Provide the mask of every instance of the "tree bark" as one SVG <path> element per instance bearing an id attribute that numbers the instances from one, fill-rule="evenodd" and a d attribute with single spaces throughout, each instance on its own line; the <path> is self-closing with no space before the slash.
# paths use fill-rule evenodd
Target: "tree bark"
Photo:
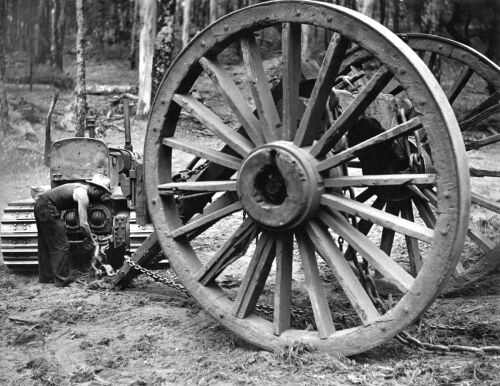
<path id="1" fill-rule="evenodd" d="M 309 25 L 302 25 L 301 49 L 301 57 L 303 61 L 312 57 L 312 46 L 313 34 L 312 32 L 313 26 Z"/>
<path id="2" fill-rule="evenodd" d="M 52 144 L 51 135 L 51 120 L 53 112 L 54 112 L 55 106 L 59 97 L 59 93 L 60 92 L 56 91 L 51 105 L 48 112 L 45 129 L 45 137 L 44 160 L 44 164 L 49 167 L 50 161 L 50 148 Z"/>
<path id="3" fill-rule="evenodd" d="M 185 47 L 188 43 L 190 39 L 189 30 L 190 32 L 190 21 L 191 7 L 192 3 L 191 0 L 184 0 L 183 3 L 183 14 L 182 35 L 182 46 Z"/>
<path id="4" fill-rule="evenodd" d="M 165 73 L 171 64 L 174 51 L 175 40 L 176 8 L 176 0 L 159 0 L 158 5 L 158 25 L 157 23 L 158 32 L 155 43 L 153 65 L 153 79 L 152 96 L 153 98 Z"/>
<path id="5" fill-rule="evenodd" d="M 142 26 L 140 34 L 139 47 L 139 99 L 137 109 L 137 116 L 144 116 L 148 114 L 151 106 L 152 82 L 153 57 L 154 51 L 154 45 L 156 33 L 156 0 L 144 0 L 139 4 L 141 5 L 140 14 L 141 14 Z"/>
<path id="6" fill-rule="evenodd" d="M 360 10 L 362 13 L 372 18 L 373 18 L 375 6 L 375 0 L 363 0 L 363 3 Z"/>
<path id="7" fill-rule="evenodd" d="M 56 46 L 56 67 L 62 71 L 63 69 L 64 45 L 65 41 L 66 21 L 66 16 L 67 2 L 62 0 L 61 7 L 57 24 L 57 34 L 58 38 Z"/>
<path id="8" fill-rule="evenodd" d="M 35 39 L 34 48 L 34 59 L 36 63 L 46 62 L 50 51 L 49 40 L 50 42 L 49 36 L 50 37 L 49 33 L 50 29 L 48 28 L 49 20 L 47 0 L 39 0 L 37 11 L 36 22 L 34 29 L 34 35 Z"/>
<path id="9" fill-rule="evenodd" d="M 393 0 L 393 32 L 397 33 L 400 32 L 400 0 Z M 430 0 L 432 1 L 434 0 Z"/>
<path id="10" fill-rule="evenodd" d="M 133 16 L 131 34 L 130 52 L 129 55 L 130 69 L 133 70 L 136 68 L 137 51 L 138 39 L 138 32 L 140 25 L 139 1 L 140 0 L 132 0 L 134 4 Z"/>
<path id="11" fill-rule="evenodd" d="M 440 17 L 442 12 L 443 6 L 443 2 L 440 0 L 428 0 L 424 3 L 421 21 L 421 28 L 423 33 L 431 34 L 435 34 L 438 30 L 440 22 Z"/>
<path id="12" fill-rule="evenodd" d="M 54 67 L 58 67 L 56 63 L 58 62 L 57 56 L 58 54 L 58 39 L 59 41 L 58 32 L 58 21 L 61 10 L 61 5 L 60 0 L 51 0 L 50 19 L 50 64 Z M 58 69 L 62 70 L 62 67 Z"/>
<path id="13" fill-rule="evenodd" d="M 490 26 L 488 40 L 488 45 L 486 55 L 497 64 L 500 65 L 500 2 L 497 0 L 492 0 L 491 5 L 493 13 L 493 19 Z"/>
<path id="14" fill-rule="evenodd" d="M 209 12 L 210 14 L 210 23 L 215 22 L 213 21 L 217 20 L 217 11 L 218 1 L 216 0 L 210 0 L 209 6 L 210 10 Z"/>
<path id="15" fill-rule="evenodd" d="M 87 31 L 85 9 L 86 0 L 76 0 L 77 35 L 76 42 L 76 53 L 77 73 L 76 92 L 75 115 L 75 136 L 80 137 L 84 136 L 86 126 L 85 121 L 87 111 L 86 88 L 85 48 Z"/>
<path id="16" fill-rule="evenodd" d="M 6 0 L 0 0 L 0 131 L 5 132 L 10 131 L 9 118 L 8 106 L 6 90 L 5 85 L 6 69 L 5 58 L 5 41 L 6 33 L 5 29 L 6 23 Z"/>

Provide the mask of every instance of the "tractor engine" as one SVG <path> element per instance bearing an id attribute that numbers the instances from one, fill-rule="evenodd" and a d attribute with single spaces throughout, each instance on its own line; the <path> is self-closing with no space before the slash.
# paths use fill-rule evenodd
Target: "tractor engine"
<path id="1" fill-rule="evenodd" d="M 110 179 L 111 200 L 104 202 L 91 202 L 88 211 L 88 220 L 91 231 L 95 234 L 108 263 L 115 268 L 121 265 L 123 261 L 123 254 L 131 252 L 131 222 L 133 228 L 144 227 L 147 221 L 144 195 L 142 165 L 139 155 L 129 150 L 110 148 L 102 141 L 91 138 L 69 138 L 57 142 L 52 145 L 50 163 L 51 188 L 70 182 L 83 182 L 92 178 L 94 174 L 99 173 L 107 175 Z M 87 251 L 80 246 L 85 242 L 85 236 L 79 225 L 78 213 L 76 208 L 71 210 L 64 211 L 62 217 L 66 225 L 67 234 L 71 244 L 72 254 L 76 257 L 76 261 L 85 264 L 88 260 Z M 134 235 L 138 229 L 133 229 Z"/>
<path id="2" fill-rule="evenodd" d="M 92 138 L 76 137 L 61 140 L 54 143 L 51 148 L 50 159 L 50 186 L 40 187 L 32 197 L 34 198 L 46 189 L 73 182 L 84 182 L 91 179 L 93 175 L 100 173 L 110 177 L 111 200 L 104 202 L 91 202 L 88 211 L 88 220 L 91 231 L 95 236 L 100 246 L 101 257 L 115 269 L 122 265 L 124 254 L 132 254 L 153 230 L 148 218 L 143 180 L 143 166 L 139 155 L 130 150 L 111 148 L 103 141 Z M 4 212 L 1 225 L 1 245 L 4 262 L 8 268 L 17 271 L 33 270 L 37 268 L 37 231 L 33 211 L 34 201 L 30 198 L 9 203 Z M 62 218 L 65 222 L 67 235 L 70 242 L 70 259 L 73 269 L 87 268 L 94 252 L 91 244 L 79 226 L 78 212 L 76 208 L 62 212 Z"/>

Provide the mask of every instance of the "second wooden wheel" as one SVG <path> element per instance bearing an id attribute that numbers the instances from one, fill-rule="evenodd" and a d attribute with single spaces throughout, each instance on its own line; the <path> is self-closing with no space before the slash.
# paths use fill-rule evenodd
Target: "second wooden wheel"
<path id="1" fill-rule="evenodd" d="M 457 262 L 467 228 L 469 187 L 464 148 L 456 119 L 442 91 L 421 59 L 392 33 L 369 18 L 348 9 L 319 2 L 279 1 L 256 5 L 227 15 L 197 35 L 172 64 L 157 93 L 148 125 L 144 151 L 148 204 L 158 239 L 183 285 L 205 310 L 231 331 L 268 351 L 296 344 L 310 344 L 321 350 L 349 355 L 368 350 L 390 339 L 419 316 L 431 304 Z M 369 51 L 382 63 L 358 94 L 342 96 L 344 109 L 332 120 L 327 118 L 325 107 L 349 47 L 355 44 Z M 428 185 L 436 186 L 438 212 L 434 230 L 414 220 L 408 210 L 402 219 L 373 200 L 374 191 L 405 198 L 410 192 Z M 301 92 L 301 25 L 311 24 L 334 33 L 313 86 L 306 96 Z M 421 268 L 413 278 L 407 259 L 395 260 L 362 232 L 363 223 L 374 224 L 382 233 L 411 240 L 410 262 L 420 259 Z M 425 135 L 428 139 L 426 150 L 436 163 L 432 170 L 414 171 L 403 144 Z M 212 165 L 190 181 L 172 181 L 178 158 L 187 153 L 205 159 Z M 388 119 L 401 102 L 381 93 L 391 81 L 403 88 L 417 113 L 407 122 Z M 374 272 L 403 294 L 390 300 L 377 298 L 364 280 L 369 272 Z M 360 156 L 373 161 L 372 173 L 349 176 L 343 172 L 348 162 Z M 265 57 L 266 35 L 282 32 L 281 57 Z M 241 50 L 245 72 L 224 64 L 225 58 L 234 55 L 235 45 Z M 296 321 L 296 309 L 309 310 L 313 318 L 307 327 Z M 340 249 L 348 243 L 363 259 L 348 260 Z M 277 104 L 275 94 L 276 79 L 282 79 L 281 102 Z M 358 138 L 355 146 L 342 144 L 344 133 Z M 365 187 L 361 196 L 349 196 L 355 187 Z M 179 212 L 179 203 L 190 203 Z"/>
<path id="2" fill-rule="evenodd" d="M 401 35 L 403 39 L 424 61 L 432 71 L 446 95 L 459 122 L 460 129 L 466 135 L 489 119 L 500 117 L 500 68 L 479 52 L 461 43 L 445 38 L 428 34 L 410 33 Z M 471 219 L 469 226 L 465 251 L 442 293 L 450 293 L 461 289 L 483 278 L 500 264 L 500 244 L 493 242 L 499 235 L 480 229 L 477 222 Z M 500 176 L 497 166 L 490 161 L 488 170 L 477 166 L 473 152 L 486 146 L 498 146 L 500 135 L 490 133 L 482 139 L 468 142 L 466 147 L 471 161 L 470 176 L 475 179 L 472 194 L 473 214 L 487 223 L 499 218 L 500 206 L 497 201 L 499 192 L 489 183 Z M 358 82 L 363 82 L 363 77 L 354 75 L 372 66 L 374 59 L 371 54 L 359 47 L 350 50 L 341 71 L 346 76 L 355 76 Z M 412 205 L 429 227 L 434 227 L 434 214 L 437 209 L 435 205 L 435 189 L 427 186 L 423 191 L 425 197 L 412 199 Z M 405 92 L 403 88 L 393 85 L 384 91 L 402 99 Z M 396 210 L 401 214 L 403 206 L 408 204 L 394 205 Z"/>

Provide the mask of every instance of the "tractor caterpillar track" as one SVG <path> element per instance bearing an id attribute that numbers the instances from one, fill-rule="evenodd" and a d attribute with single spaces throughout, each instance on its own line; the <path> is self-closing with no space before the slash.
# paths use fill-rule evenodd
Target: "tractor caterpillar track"
<path id="1" fill-rule="evenodd" d="M 1 220 L 0 236 L 1 242 L 1 248 L 4 264 L 10 269 L 16 271 L 29 271 L 36 270 L 38 265 L 37 238 L 37 230 L 34 215 L 34 202 L 31 198 L 7 203 L 9 204 L 4 210 L 3 216 Z M 130 220 L 130 237 L 131 251 L 133 254 L 153 230 L 152 225 L 148 224 L 141 226 L 136 223 L 136 216 L 135 211 L 131 211 Z"/>

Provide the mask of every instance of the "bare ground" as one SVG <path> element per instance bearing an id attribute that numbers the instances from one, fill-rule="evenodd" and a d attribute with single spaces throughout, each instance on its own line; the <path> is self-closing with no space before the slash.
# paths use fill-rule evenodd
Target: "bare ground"
<path id="1" fill-rule="evenodd" d="M 228 384 L 343 384 L 446 385 L 500 384 L 500 356 L 469 353 L 442 354 L 417 350 L 393 341 L 364 354 L 349 358 L 328 356 L 303 346 L 290 347 L 274 353 L 266 352 L 250 345 L 219 325 L 186 294 L 141 276 L 125 291 L 116 290 L 107 280 L 98 280 L 87 274 L 75 274 L 76 281 L 68 288 L 57 288 L 49 284 L 38 284 L 36 276 L 14 274 L 1 265 L 0 271 L 0 379 L 2 385 L 59 385 L 76 384 L 99 385 Z M 500 275 L 498 271 L 468 290 L 449 298 L 439 298 L 418 323 L 410 328 L 411 333 L 426 342 L 475 346 L 500 345 Z M 41 123 L 27 124 L 23 118 L 16 122 L 17 134 L 2 140 L 2 187 L 0 191 L 0 211 L 10 200 L 27 197 L 29 185 L 49 182 L 47 169 L 41 165 L 41 154 L 18 148 L 28 132 L 35 133 L 36 139 L 24 146 L 39 152 L 43 145 Z M 53 89 L 37 88 L 31 93 L 13 86 L 9 91 L 10 101 L 22 98 L 47 109 L 53 94 Z M 135 148 L 140 149 L 145 123 L 133 120 Z M 122 133 L 110 128 L 104 139 L 114 145 L 121 143 Z M 96 64 L 93 70 L 114 72 L 104 64 Z M 69 132 L 57 129 L 55 138 L 71 136 Z M 70 94 L 62 96 L 59 109 L 71 100 Z M 480 158 L 489 159 L 487 154 L 476 154 Z"/>

